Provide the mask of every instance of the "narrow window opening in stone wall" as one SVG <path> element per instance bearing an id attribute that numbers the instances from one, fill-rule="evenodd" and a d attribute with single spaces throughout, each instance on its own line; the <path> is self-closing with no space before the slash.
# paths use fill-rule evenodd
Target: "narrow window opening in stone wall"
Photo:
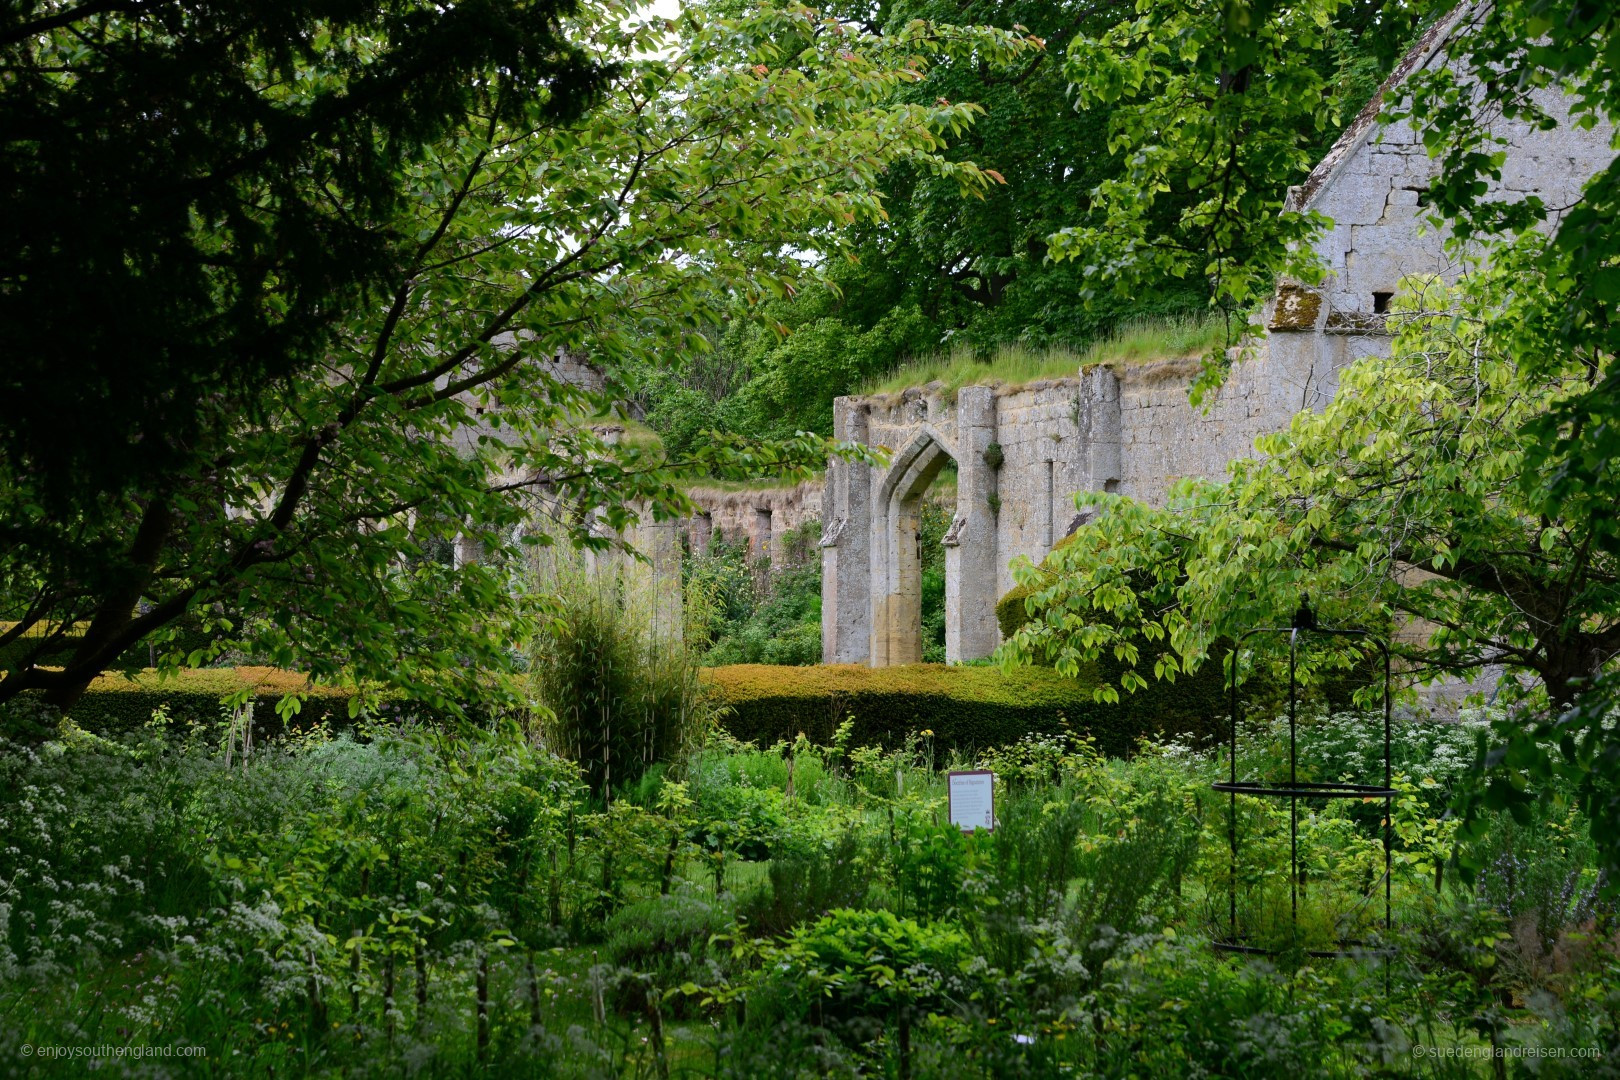
<path id="1" fill-rule="evenodd" d="M 1387 314 L 1389 310 L 1389 306 L 1394 293 L 1387 291 L 1377 291 L 1373 293 L 1373 310 L 1375 314 Z"/>
<path id="2" fill-rule="evenodd" d="M 772 554 L 772 511 L 768 508 L 756 508 L 754 515 L 754 528 L 750 543 L 753 545 L 752 558 L 756 560 L 762 560 L 770 558 Z"/>
<path id="3" fill-rule="evenodd" d="M 1117 493 L 1119 489 L 1119 480 L 1114 478 L 1105 480 L 1103 490 L 1106 493 Z"/>

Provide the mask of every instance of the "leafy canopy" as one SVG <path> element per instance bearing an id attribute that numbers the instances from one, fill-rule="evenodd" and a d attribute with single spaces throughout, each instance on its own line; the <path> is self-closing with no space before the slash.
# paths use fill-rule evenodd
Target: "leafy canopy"
<path id="1" fill-rule="evenodd" d="M 1246 312 L 1269 294 L 1279 273 L 1316 282 L 1322 273 L 1310 256 L 1309 242 L 1327 222 L 1320 214 L 1287 205 L 1287 184 L 1307 174 L 1323 147 L 1322 134 L 1337 131 L 1345 114 L 1361 107 L 1366 84 L 1328 65 L 1346 34 L 1334 21 L 1354 12 L 1354 6 L 1335 0 L 1298 3 L 1144 0 L 1128 17 L 1099 34 L 1081 34 L 1069 46 L 1067 69 L 1078 108 L 1107 113 L 1107 147 L 1122 169 L 1095 187 L 1089 219 L 1051 236 L 1051 258 L 1080 262 L 1086 284 L 1081 294 L 1091 303 L 1110 295 L 1130 296 L 1167 279 L 1207 281 L 1210 301 L 1232 317 L 1231 339 L 1243 332 Z M 1386 35 L 1409 24 L 1397 5 L 1382 25 Z"/>
<path id="2" fill-rule="evenodd" d="M 220 0 L 213 2 L 118 0 L 73 4 L 24 0 L 0 11 L 0 319 L 7 328 L 7 358 L 0 379 L 0 441 L 9 485 L 61 521 L 96 517 L 105 504 L 174 470 L 194 467 L 239 412 L 255 408 L 265 384 L 301 373 L 320 361 L 344 314 L 400 274 L 418 239 L 400 227 L 412 193 L 406 174 L 473 112 L 550 122 L 575 117 L 602 80 L 598 60 L 571 44 L 561 22 L 572 0 L 472 0 L 448 6 L 417 0 Z"/>
<path id="3" fill-rule="evenodd" d="M 1093 543 L 1073 550 L 1074 563 L 1046 593 L 1044 623 L 1008 649 L 1011 658 L 1043 651 L 1068 665 L 1103 648 L 1136 657 L 1138 642 L 1111 623 L 1141 624 L 1160 673 L 1174 677 L 1219 631 L 1284 620 L 1305 587 L 1342 620 L 1413 628 L 1398 647 L 1420 672 L 1471 672 L 1492 661 L 1506 665 L 1501 691 L 1522 701 L 1483 764 L 1492 767 L 1484 804 L 1521 810 L 1556 777 L 1568 779 L 1596 820 L 1620 827 L 1620 747 L 1609 720 L 1616 698 L 1613 569 L 1620 547 L 1612 506 L 1620 435 L 1614 304 L 1620 296 L 1620 160 L 1590 179 L 1575 206 L 1554 207 L 1498 189 L 1514 126 L 1590 128 L 1620 120 L 1618 9 L 1576 0 L 1533 0 L 1517 4 L 1426 4 L 1416 10 L 1443 23 L 1447 63 L 1416 72 L 1379 100 L 1382 120 L 1410 119 L 1439 165 L 1429 216 L 1465 263 L 1484 257 L 1493 269 L 1465 286 L 1459 325 L 1420 319 L 1403 336 L 1394 361 L 1368 361 L 1346 373 L 1329 419 L 1300 418 L 1289 435 L 1261 443 L 1277 460 L 1236 468 L 1229 486 L 1186 487 L 1167 511 L 1112 504 Z M 1310 87 L 1299 60 L 1319 38 L 1310 25 L 1337 5 L 1149 5 L 1111 36 L 1123 57 L 1082 41 L 1075 76 L 1082 97 L 1131 103 L 1116 114 L 1116 148 L 1139 166 L 1110 191 L 1115 232 L 1074 230 L 1072 254 L 1131 284 L 1149 266 L 1219 274 L 1243 307 L 1265 296 L 1278 274 L 1315 281 L 1308 243 L 1315 223 L 1287 209 L 1282 177 L 1235 167 L 1252 145 L 1287 165 L 1300 116 L 1319 111 L 1315 94 L 1270 101 L 1272 71 Z M 1134 210 L 1182 182 L 1200 186 L 1209 199 L 1182 231 L 1159 241 L 1138 227 Z M 1606 859 L 1620 869 L 1620 845 L 1608 845 Z M 1233 253 L 1248 250 L 1235 279 Z"/>
<path id="4" fill-rule="evenodd" d="M 1551 502 L 1534 423 L 1588 392 L 1596 367 L 1561 348 L 1555 325 L 1543 323 L 1534 362 L 1519 359 L 1532 331 L 1515 317 L 1524 309 L 1545 307 L 1531 271 L 1547 241 L 1533 234 L 1497 254 L 1492 269 L 1465 280 L 1453 294 L 1432 282 L 1411 298 L 1390 357 L 1365 358 L 1341 373 L 1338 394 L 1322 413 L 1299 413 L 1287 431 L 1257 441 L 1262 458 L 1233 462 L 1226 482 L 1184 481 L 1163 509 L 1100 493 L 1076 497 L 1100 516 L 1037 568 L 1025 563 L 1014 574 L 1032 589 L 1025 605 L 1033 617 L 1002 649 L 1007 664 L 1045 658 L 1070 675 L 1102 656 L 1124 660 L 1120 688 L 1142 688 L 1150 662 L 1155 677 L 1173 679 L 1200 666 L 1218 644 L 1257 626 L 1282 625 L 1304 595 L 1326 625 L 1363 627 L 1386 637 L 1409 680 L 1500 674 L 1494 696 L 1513 711 L 1497 730 L 1499 744 L 1481 763 L 1493 767 L 1473 807 L 1522 812 L 1556 779 L 1598 820 L 1620 826 L 1615 799 L 1620 780 L 1607 704 L 1613 659 L 1620 654 L 1620 559 L 1600 541 L 1612 526 L 1612 498 L 1597 490 Z M 1347 668 L 1365 657 L 1348 647 L 1307 650 L 1301 672 L 1308 682 Z M 1266 639 L 1252 638 L 1227 675 L 1240 679 L 1281 655 L 1265 653 Z M 1605 858 L 1620 865 L 1620 850 L 1609 844 Z"/>
<path id="5" fill-rule="evenodd" d="M 1620 157 L 1589 180 L 1574 206 L 1548 206 L 1538 197 L 1518 198 L 1493 188 L 1507 159 L 1508 129 L 1495 118 L 1548 131 L 1560 122 L 1549 106 L 1556 100 L 1568 113 L 1569 126 L 1587 129 L 1620 121 L 1620 8 L 1577 0 L 1530 0 L 1469 10 L 1451 54 L 1454 63 L 1416 74 L 1391 116 L 1418 118 L 1425 145 L 1441 167 L 1431 195 L 1437 221 L 1442 219 L 1460 241 L 1491 246 L 1534 229 L 1550 232 L 1552 239 L 1523 270 L 1546 284 L 1529 294 L 1541 304 L 1515 303 L 1513 317 L 1497 329 L 1504 335 L 1524 335 L 1512 346 L 1528 365 L 1541 362 L 1536 341 L 1550 339 L 1559 346 L 1546 360 L 1554 368 L 1570 356 L 1583 356 L 1594 369 L 1588 387 L 1531 421 L 1540 469 L 1549 475 L 1549 498 L 1578 500 L 1616 487 L 1611 464 L 1620 452 L 1620 376 L 1611 360 L 1620 350 L 1620 227 Z M 1620 553 L 1620 528 L 1611 523 L 1597 541 Z M 1475 97 L 1480 84 L 1488 88 L 1490 108 L 1481 110 Z"/>
<path id="6" fill-rule="evenodd" d="M 0 680 L 0 700 L 32 687 L 67 701 L 118 652 L 190 611 L 206 613 L 225 643 L 323 678 L 381 678 L 446 709 L 491 691 L 480 673 L 500 677 L 540 607 L 513 585 L 523 547 L 558 536 L 596 547 L 638 518 L 691 512 L 680 482 L 693 473 L 737 477 L 803 469 L 826 458 L 828 442 L 808 435 L 771 443 L 725 435 L 678 457 L 582 423 L 624 397 L 624 367 L 634 359 L 684 357 L 706 346 L 699 332 L 732 297 L 771 295 L 808 272 L 794 255 L 807 247 L 835 248 L 842 228 L 884 214 L 874 179 L 893 162 L 910 159 L 971 191 L 990 183 L 978 167 L 940 156 L 947 139 L 974 119 L 970 103 L 895 103 L 893 88 L 920 79 L 935 56 L 1010 57 L 1030 47 L 1019 35 L 913 23 L 887 35 L 870 34 L 804 7 L 760 7 L 732 19 L 691 11 L 672 21 L 642 16 L 629 4 L 591 3 L 564 29 L 595 68 L 610 73 L 594 109 L 559 123 L 546 96 L 496 73 L 473 108 L 396 176 L 401 191 L 386 231 L 407 239 L 404 257 L 335 324 L 317 363 L 263 386 L 252 410 L 232 412 L 176 466 L 114 499 L 95 517 L 46 514 L 31 496 L 20 462 L 7 457 L 0 520 L 16 523 L 3 555 L 6 602 L 22 616 L 9 635 L 43 627 L 41 649 L 79 620 L 91 624 L 63 670 L 46 670 L 25 657 Z M 589 394 L 555 375 L 558 353 L 587 356 L 602 369 L 606 389 Z M 454 567 L 429 556 L 458 537 L 483 557 Z M 82 587 L 102 563 L 116 568 L 105 587 Z M 376 213 L 332 193 L 337 214 Z M 169 664 L 199 661 L 170 651 Z"/>

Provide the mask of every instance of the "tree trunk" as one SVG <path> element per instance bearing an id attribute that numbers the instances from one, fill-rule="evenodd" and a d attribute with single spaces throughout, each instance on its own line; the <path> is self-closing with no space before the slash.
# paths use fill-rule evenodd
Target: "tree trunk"
<path id="1" fill-rule="evenodd" d="M 1589 635 L 1582 634 L 1569 638 L 1543 640 L 1546 661 L 1538 673 L 1557 713 L 1562 713 L 1570 708 L 1601 672 L 1606 657 L 1599 643 Z"/>
<path id="2" fill-rule="evenodd" d="M 172 525 L 172 509 L 167 495 L 159 495 L 148 505 L 120 572 L 107 589 L 93 616 L 91 624 L 64 670 L 65 680 L 47 691 L 43 700 L 65 712 L 75 703 L 89 685 L 123 648 L 119 638 L 134 620 L 135 608 L 149 584 Z"/>

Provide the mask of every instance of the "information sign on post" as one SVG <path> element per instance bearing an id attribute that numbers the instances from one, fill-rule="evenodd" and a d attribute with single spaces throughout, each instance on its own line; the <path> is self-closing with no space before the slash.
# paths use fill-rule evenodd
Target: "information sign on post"
<path id="1" fill-rule="evenodd" d="M 965 832 L 980 829 L 994 830 L 994 774 L 989 770 L 969 770 L 948 772 L 948 820 Z"/>

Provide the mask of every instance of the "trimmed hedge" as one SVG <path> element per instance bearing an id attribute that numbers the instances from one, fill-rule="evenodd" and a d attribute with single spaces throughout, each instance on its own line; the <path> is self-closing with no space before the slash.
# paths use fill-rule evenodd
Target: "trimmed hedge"
<path id="1" fill-rule="evenodd" d="M 219 724 L 224 714 L 221 700 L 246 688 L 253 689 L 255 737 L 272 737 L 325 722 L 337 730 L 353 725 L 348 710 L 352 692 L 341 688 L 309 685 L 304 674 L 266 667 L 189 669 L 163 681 L 150 669 L 135 675 L 106 674 L 96 679 L 69 711 L 69 718 L 85 730 L 102 735 L 133 731 L 147 724 L 158 707 L 166 706 L 173 726 Z M 385 694 L 371 712 L 414 716 L 424 719 L 437 719 L 427 707 L 394 699 Z M 306 694 L 300 711 L 285 723 L 274 709 L 284 695 L 292 692 Z"/>
<path id="2" fill-rule="evenodd" d="M 28 654 L 44 634 L 37 626 L 0 648 L 0 668 L 6 668 L 18 663 Z M 82 636 L 82 624 L 78 624 L 63 637 L 60 642 L 41 657 L 38 662 L 43 664 L 60 663 L 76 649 Z M 17 624 L 10 622 L 0 622 L 0 634 L 9 631 Z"/>
<path id="3" fill-rule="evenodd" d="M 223 718 L 222 699 L 245 688 L 253 688 L 255 735 L 281 735 L 286 728 L 274 708 L 285 694 L 298 691 L 307 695 L 291 726 L 305 728 L 324 720 L 336 726 L 349 726 L 348 703 L 352 694 L 336 687 L 311 687 L 303 675 L 268 667 L 188 669 L 162 681 L 151 669 L 135 675 L 106 674 L 96 679 L 69 711 L 69 717 L 82 728 L 102 735 L 136 730 L 148 723 L 157 707 L 166 706 L 173 725 L 216 724 Z"/>
<path id="4" fill-rule="evenodd" d="M 1028 734 L 1091 735 L 1105 754 L 1124 755 L 1145 735 L 1190 736 L 1203 743 L 1223 730 L 1227 709 L 1220 663 L 1208 663 L 1195 676 L 1168 683 L 1155 680 L 1136 694 L 1123 694 L 1117 705 L 1093 700 L 1094 682 L 1063 678 L 1047 668 L 1022 668 L 1009 675 L 994 667 L 954 667 L 924 664 L 885 668 L 845 665 L 788 668 L 764 665 L 735 665 L 711 669 L 707 674 L 720 700 L 732 710 L 722 724 L 737 738 L 766 745 L 802 734 L 825 745 L 845 718 L 853 716 L 856 744 L 898 746 L 913 732 L 932 729 L 938 747 L 966 752 L 1011 743 Z"/>

